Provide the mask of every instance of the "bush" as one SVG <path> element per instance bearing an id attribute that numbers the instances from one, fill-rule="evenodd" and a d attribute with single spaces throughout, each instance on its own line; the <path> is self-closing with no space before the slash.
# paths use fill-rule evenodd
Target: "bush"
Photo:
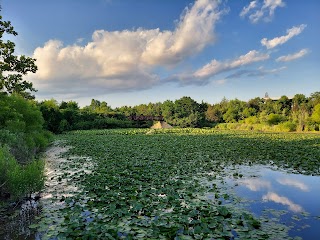
<path id="1" fill-rule="evenodd" d="M 100 129 L 104 129 L 121 128 L 125 128 L 140 127 L 142 126 L 134 126 L 133 123 L 135 122 L 128 120 L 121 120 L 113 118 L 98 118 L 91 121 L 80 121 L 76 123 L 73 127 L 73 130 L 81 130 Z M 150 127 L 152 125 L 152 121 L 151 123 L 146 123 L 147 125 L 147 127 Z"/>
<path id="2" fill-rule="evenodd" d="M 311 118 L 307 119 L 307 120 L 305 128 L 305 131 L 319 131 L 319 124 L 312 120 L 312 118 Z"/>
<path id="3" fill-rule="evenodd" d="M 11 154 L 13 155 L 18 162 L 24 164 L 33 159 L 40 150 L 46 147 L 51 137 L 51 134 L 43 129 L 44 120 L 43 119 L 40 111 L 33 101 L 28 101 L 19 96 L 13 95 L 7 96 L 3 94 L 0 98 L 0 125 L 3 129 L 0 129 L 0 146 L 7 145 Z"/>
<path id="4" fill-rule="evenodd" d="M 36 160 L 32 161 L 25 166 L 21 166 L 10 153 L 8 147 L 4 146 L 5 147 L 0 147 L 0 197 L 8 196 L 12 199 L 18 199 L 25 196 L 29 195 L 34 192 L 40 191 L 44 185 L 44 161 L 40 160 Z"/>
<path id="5" fill-rule="evenodd" d="M 285 119 L 286 118 L 281 115 L 272 113 L 268 115 L 267 118 L 267 123 L 270 125 L 276 125 L 281 122 L 285 120 Z"/>
<path id="6" fill-rule="evenodd" d="M 255 124 L 259 123 L 259 118 L 258 120 L 257 116 L 253 116 L 249 117 L 245 119 L 244 120 L 246 124 Z"/>
<path id="7" fill-rule="evenodd" d="M 44 162 L 40 160 L 35 160 L 36 154 L 48 145 L 51 135 L 48 131 L 43 130 L 44 121 L 40 111 L 34 102 L 26 100 L 20 96 L 12 95 L 1 95 L 0 98 L 0 159 L 0 198 L 6 198 L 9 196 L 15 200 L 37 191 L 40 191 L 44 184 Z"/>
<path id="8" fill-rule="evenodd" d="M 279 130 L 282 131 L 287 132 L 291 132 L 296 131 L 297 127 L 297 125 L 295 123 L 288 121 L 281 123 L 278 125 Z"/>

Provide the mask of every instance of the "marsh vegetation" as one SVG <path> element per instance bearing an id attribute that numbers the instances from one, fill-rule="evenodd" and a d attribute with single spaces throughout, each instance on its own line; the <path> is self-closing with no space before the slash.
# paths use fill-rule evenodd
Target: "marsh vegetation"
<path id="1" fill-rule="evenodd" d="M 50 204 L 59 202 L 59 208 L 47 210 L 40 218 L 38 223 L 31 226 L 39 231 L 43 239 L 54 237 L 68 238 L 99 238 L 142 239 L 146 238 L 167 239 L 204 239 L 208 238 L 223 239 L 277 239 L 280 235 L 283 240 L 302 235 L 292 229 L 302 227 L 297 220 L 291 229 L 280 216 L 288 211 L 288 206 L 274 201 L 275 205 L 284 205 L 285 209 L 275 207 L 264 209 L 274 215 L 262 215 L 245 206 L 246 199 L 242 194 L 237 195 L 231 186 L 246 182 L 252 175 L 241 166 L 246 166 L 250 170 L 259 167 L 280 170 L 285 174 L 291 173 L 290 178 L 299 180 L 301 174 L 308 176 L 314 175 L 315 181 L 319 181 L 320 165 L 319 134 L 264 133 L 241 131 L 219 131 L 212 129 L 178 129 L 158 130 L 146 135 L 147 129 L 133 130 L 109 130 L 77 131 L 58 136 L 60 148 L 68 146 L 69 150 L 60 155 L 66 160 L 56 166 L 59 174 L 50 181 L 68 182 L 77 189 L 70 194 L 57 191 L 49 200 Z M 311 216 L 316 223 L 308 229 L 312 230 L 319 225 L 319 213 L 314 209 L 308 209 L 309 212 L 302 211 L 290 217 Z M 228 183 L 229 179 L 240 182 L 233 185 Z M 305 203 L 312 202 L 314 199 L 305 199 Z M 255 174 L 259 177 L 259 170 Z"/>

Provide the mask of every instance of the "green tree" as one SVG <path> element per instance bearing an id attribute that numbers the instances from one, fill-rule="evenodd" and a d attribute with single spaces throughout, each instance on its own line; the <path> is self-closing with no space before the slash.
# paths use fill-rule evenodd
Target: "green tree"
<path id="1" fill-rule="evenodd" d="M 274 111 L 275 107 L 274 106 L 275 102 L 270 99 L 267 99 L 261 107 L 260 111 L 262 112 L 263 111 L 267 114 L 275 113 Z"/>
<path id="2" fill-rule="evenodd" d="M 318 104 L 314 107 L 314 110 L 311 117 L 313 121 L 320 124 L 320 103 Z"/>
<path id="3" fill-rule="evenodd" d="M 10 152 L 21 164 L 31 160 L 34 155 L 41 149 L 45 147 L 48 141 L 47 140 L 48 135 L 43 129 L 44 120 L 38 107 L 32 101 L 26 100 L 22 97 L 18 95 L 13 94 L 9 96 L 4 95 L 0 96 L 0 145 L 5 144 L 9 146 Z"/>
<path id="4" fill-rule="evenodd" d="M 23 80 L 23 76 L 28 74 L 30 72 L 34 73 L 37 71 L 37 67 L 35 64 L 35 59 L 30 58 L 23 55 L 19 56 L 15 56 L 15 45 L 13 41 L 7 40 L 8 41 L 3 40 L 4 33 L 15 36 L 17 35 L 17 33 L 12 26 L 10 21 L 2 21 L 2 17 L 0 14 L 0 92 L 7 94 L 12 94 L 14 93 L 30 99 L 34 98 L 29 91 L 36 91 L 33 87 L 33 83 Z"/>
<path id="5" fill-rule="evenodd" d="M 267 123 L 270 125 L 275 125 L 281 122 L 286 120 L 285 117 L 281 116 L 283 115 L 277 114 L 272 113 L 268 115 L 267 118 Z"/>
<path id="6" fill-rule="evenodd" d="M 308 120 L 309 116 L 309 109 L 307 101 L 308 101 L 304 94 L 295 94 L 292 100 L 292 104 L 291 119 L 296 123 L 298 132 L 299 131 L 303 131 Z"/>
<path id="7" fill-rule="evenodd" d="M 315 92 L 311 94 L 309 98 L 309 101 L 312 107 L 313 107 L 320 103 L 320 92 Z"/>
<path id="8" fill-rule="evenodd" d="M 175 104 L 175 114 L 177 118 L 189 117 L 190 114 L 194 113 L 199 112 L 199 105 L 196 101 L 189 97 L 184 96 L 184 97 L 181 98 L 175 101 L 174 106 Z"/>
<path id="9" fill-rule="evenodd" d="M 207 112 L 206 110 L 205 116 L 207 121 L 212 122 L 218 123 L 223 121 L 223 116 L 221 108 L 219 104 L 216 104 L 212 105 L 208 105 Z"/>
<path id="10" fill-rule="evenodd" d="M 284 95 L 280 97 L 281 98 L 277 101 L 277 105 L 278 103 L 280 107 L 280 111 L 276 112 L 277 113 L 281 114 L 285 116 L 288 116 L 290 112 L 291 108 L 291 103 L 292 101 L 286 96 Z"/>
<path id="11" fill-rule="evenodd" d="M 175 107 L 173 102 L 169 100 L 166 100 L 161 106 L 161 110 L 163 118 L 169 123 L 172 124 L 174 113 L 175 111 Z"/>
<path id="12" fill-rule="evenodd" d="M 242 112 L 243 117 L 247 118 L 253 116 L 255 116 L 257 112 L 258 111 L 254 108 L 250 107 L 246 107 Z"/>
<path id="13" fill-rule="evenodd" d="M 161 105 L 163 105 L 159 102 L 155 103 L 150 103 L 148 104 L 149 112 L 151 115 L 152 116 L 162 116 Z"/>
<path id="14" fill-rule="evenodd" d="M 138 105 L 134 107 L 137 113 L 137 115 L 150 116 L 151 114 L 150 107 L 149 109 L 148 105 L 144 104 L 139 104 L 141 105 Z"/>
<path id="15" fill-rule="evenodd" d="M 43 101 L 39 104 L 40 108 L 41 113 L 42 112 L 43 117 L 45 121 L 44 128 L 54 133 L 58 133 L 60 132 L 60 128 L 59 128 L 61 120 L 62 120 L 62 115 L 58 104 L 56 100 L 52 99 L 51 100 L 47 100 Z"/>
<path id="16" fill-rule="evenodd" d="M 230 123 L 234 122 L 238 122 L 240 120 L 244 118 L 243 113 L 242 115 L 245 105 L 246 107 L 246 103 L 237 99 L 236 99 L 228 102 L 227 106 L 227 110 L 225 114 L 224 113 L 223 118 L 226 122 L 230 122 Z"/>
<path id="17" fill-rule="evenodd" d="M 256 109 L 256 112 L 259 112 L 262 108 L 264 104 L 264 99 L 263 99 L 259 97 L 255 97 L 257 98 L 250 99 L 247 104 L 249 108 L 253 108 Z"/>

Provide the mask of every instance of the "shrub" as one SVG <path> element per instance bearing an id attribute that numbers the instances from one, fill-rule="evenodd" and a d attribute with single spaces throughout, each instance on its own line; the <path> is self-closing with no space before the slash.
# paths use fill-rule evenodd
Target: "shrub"
<path id="1" fill-rule="evenodd" d="M 267 123 L 270 125 L 276 125 L 281 122 L 285 120 L 285 118 L 281 115 L 272 113 L 268 115 L 267 118 Z"/>
<path id="2" fill-rule="evenodd" d="M 19 96 L 11 95 L 9 96 L 0 96 L 0 102 L 1 106 L 0 111 L 0 125 L 3 129 L 0 129 L 0 145 L 7 145 L 11 154 L 13 155 L 18 162 L 24 164 L 33 159 L 38 152 L 45 147 L 46 147 L 51 137 L 50 133 L 42 129 L 44 121 L 40 111 L 34 103 L 26 100 Z"/>
<path id="3" fill-rule="evenodd" d="M 25 196 L 29 195 L 34 192 L 40 191 L 44 185 L 44 161 L 40 160 L 34 160 L 24 166 L 20 165 L 10 153 L 8 147 L 4 146 L 5 147 L 0 147 L 0 197 L 5 195 L 9 195 L 11 199 L 18 199 Z"/>
<path id="4" fill-rule="evenodd" d="M 244 120 L 246 124 L 255 124 L 259 123 L 259 118 L 258 120 L 257 116 L 253 116 L 249 117 L 245 119 Z"/>
<path id="5" fill-rule="evenodd" d="M 291 132 L 296 131 L 297 125 L 294 123 L 290 121 L 285 121 L 287 122 L 280 123 L 278 126 L 280 131 L 289 132 Z"/>
<path id="6" fill-rule="evenodd" d="M 314 121 L 313 120 L 312 118 L 308 118 L 306 122 L 305 131 L 319 131 L 319 124 Z"/>

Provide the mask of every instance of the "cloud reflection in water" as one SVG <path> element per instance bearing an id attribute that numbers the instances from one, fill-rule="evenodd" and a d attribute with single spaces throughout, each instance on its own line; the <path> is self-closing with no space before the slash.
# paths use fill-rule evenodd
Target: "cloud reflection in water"
<path id="1" fill-rule="evenodd" d="M 304 211 L 302 207 L 299 205 L 294 203 L 289 199 L 286 197 L 281 196 L 276 193 L 272 192 L 269 192 L 261 198 L 265 201 L 271 201 L 285 205 L 289 207 L 289 211 L 290 210 L 294 212 L 300 212 Z"/>
<path id="2" fill-rule="evenodd" d="M 302 191 L 306 191 L 305 192 L 309 191 L 309 187 L 305 184 L 302 182 L 295 179 L 285 178 L 279 178 L 281 179 L 277 179 L 277 182 L 283 185 L 296 187 L 297 188 Z"/>
<path id="3" fill-rule="evenodd" d="M 272 187 L 270 181 L 268 181 L 260 179 L 245 179 L 240 182 L 246 186 L 246 187 L 252 191 L 259 191 L 263 189 L 271 189 Z"/>

